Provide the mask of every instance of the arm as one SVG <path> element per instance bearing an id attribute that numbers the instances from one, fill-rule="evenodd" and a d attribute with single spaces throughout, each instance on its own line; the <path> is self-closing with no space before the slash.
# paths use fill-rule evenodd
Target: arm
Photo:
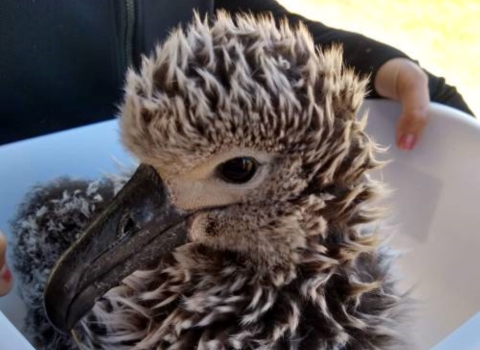
<path id="1" fill-rule="evenodd" d="M 474 117 L 474 114 L 464 100 L 461 94 L 457 91 L 455 87 L 447 84 L 444 78 L 438 77 L 425 70 L 428 76 L 428 81 L 430 93 L 431 100 L 434 102 L 438 102 L 443 104 L 460 110 Z"/>

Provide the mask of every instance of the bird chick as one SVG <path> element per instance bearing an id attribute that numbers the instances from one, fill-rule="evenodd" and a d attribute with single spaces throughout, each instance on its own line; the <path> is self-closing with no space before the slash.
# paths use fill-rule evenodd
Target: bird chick
<path id="1" fill-rule="evenodd" d="M 365 94 L 366 81 L 343 66 L 341 48 L 317 49 L 305 26 L 293 28 L 272 18 L 243 15 L 233 18 L 221 11 L 212 23 L 197 17 L 186 30 L 176 29 L 152 56 L 144 58 L 140 70 L 128 72 L 120 119 L 122 142 L 142 164 L 111 205 L 86 228 L 86 233 L 67 252 L 55 266 L 45 291 L 47 313 L 56 326 L 65 321 L 74 332 L 83 349 L 304 349 L 408 349 L 410 337 L 404 332 L 409 300 L 398 292 L 392 267 L 393 256 L 371 224 L 381 217 L 374 200 L 382 195 L 382 186 L 368 177 L 368 172 L 382 165 L 374 158 L 378 148 L 364 131 L 366 119 L 356 119 Z"/>

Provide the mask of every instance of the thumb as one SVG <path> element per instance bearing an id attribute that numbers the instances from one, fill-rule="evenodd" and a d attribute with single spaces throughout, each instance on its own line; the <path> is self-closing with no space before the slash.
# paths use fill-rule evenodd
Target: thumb
<path id="1" fill-rule="evenodd" d="M 375 88 L 380 95 L 400 102 L 402 106 L 402 111 L 397 125 L 396 134 L 396 141 L 399 149 L 412 150 L 420 137 L 427 123 L 428 111 L 430 100 L 428 82 L 428 77 L 424 71 L 415 63 L 405 58 L 396 58 L 388 61 L 378 70 L 375 80 Z"/>
<path id="2" fill-rule="evenodd" d="M 8 268 L 6 264 L 6 255 L 7 241 L 5 236 L 0 230 L 0 297 L 6 294 L 10 291 L 12 284 L 12 278 L 11 273 Z"/>
<path id="3" fill-rule="evenodd" d="M 402 111 L 397 125 L 396 136 L 397 144 L 400 149 L 407 150 L 413 149 L 420 138 L 428 121 L 428 111 L 430 101 L 428 87 L 428 80 L 423 72 L 419 69 L 409 69 L 403 73 L 399 74 L 397 82 L 397 88 L 398 98 L 402 105 Z"/>

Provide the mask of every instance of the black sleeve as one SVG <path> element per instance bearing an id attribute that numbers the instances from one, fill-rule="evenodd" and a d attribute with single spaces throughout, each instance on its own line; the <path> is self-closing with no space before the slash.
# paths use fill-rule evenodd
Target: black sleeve
<path id="1" fill-rule="evenodd" d="M 278 20 L 285 17 L 293 25 L 301 21 L 308 27 L 317 45 L 328 47 L 334 44 L 342 45 L 344 52 L 344 61 L 347 66 L 351 67 L 362 76 L 371 76 L 368 87 L 369 93 L 368 98 L 379 98 L 373 83 L 379 68 L 387 61 L 393 58 L 405 58 L 410 59 L 405 53 L 393 47 L 358 34 L 329 27 L 319 22 L 309 20 L 299 15 L 290 13 L 275 0 L 215 0 L 215 9 L 224 9 L 232 13 L 245 12 L 250 12 L 255 14 L 269 12 Z M 427 72 L 429 78 L 430 96 L 432 101 L 445 104 L 461 110 L 472 115 L 473 114 L 455 88 L 446 84 L 444 79 L 435 76 Z"/>
<path id="2" fill-rule="evenodd" d="M 474 114 L 465 101 L 460 93 L 456 89 L 456 88 L 447 84 L 444 78 L 438 77 L 429 72 L 424 70 L 427 74 L 429 79 L 429 83 L 430 97 L 433 102 L 437 102 L 457 109 L 462 111 L 474 117 Z"/>

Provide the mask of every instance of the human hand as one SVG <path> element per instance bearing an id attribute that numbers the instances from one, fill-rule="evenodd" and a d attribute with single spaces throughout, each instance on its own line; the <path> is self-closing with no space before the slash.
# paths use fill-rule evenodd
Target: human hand
<path id="1" fill-rule="evenodd" d="M 7 241 L 5 236 L 0 230 L 0 296 L 6 295 L 10 290 L 12 286 L 12 276 L 10 271 L 7 266 L 6 261 L 6 255 Z"/>
<path id="2" fill-rule="evenodd" d="M 402 104 L 402 110 L 400 118 L 397 125 L 396 134 L 396 142 L 398 147 L 403 150 L 412 150 L 417 143 L 428 121 L 428 109 L 430 101 L 428 83 L 428 76 L 417 64 L 405 58 L 396 58 L 388 61 L 381 66 L 377 73 L 374 83 L 375 89 L 380 96 L 392 99 L 398 101 Z"/>

